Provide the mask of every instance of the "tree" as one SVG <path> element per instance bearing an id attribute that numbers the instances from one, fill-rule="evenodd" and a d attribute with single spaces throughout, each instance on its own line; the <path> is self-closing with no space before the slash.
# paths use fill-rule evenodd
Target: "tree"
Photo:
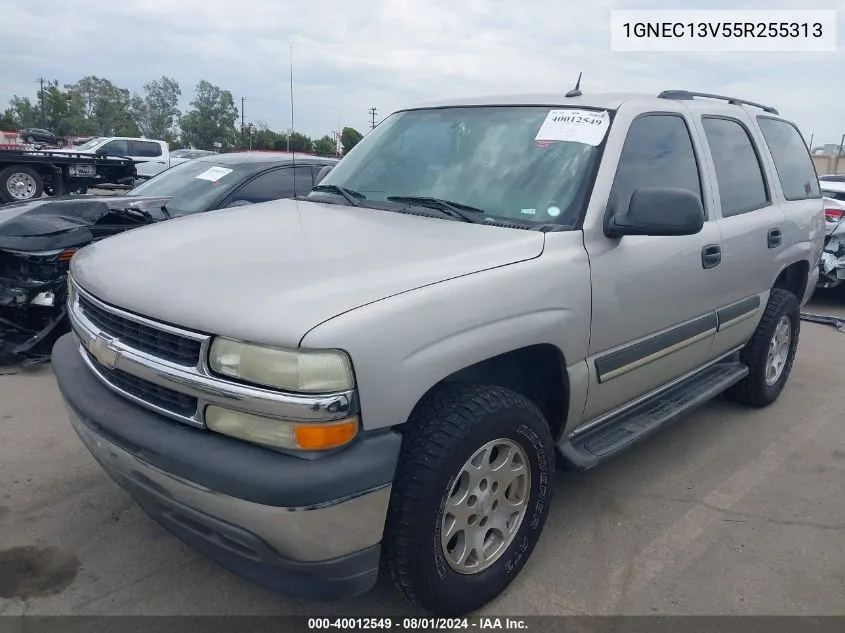
<path id="1" fill-rule="evenodd" d="M 196 86 L 194 99 L 191 103 L 192 108 L 182 118 L 182 140 L 185 144 L 200 149 L 215 149 L 215 143 L 220 143 L 222 148 L 232 148 L 238 140 L 238 132 L 235 126 L 239 113 L 235 106 L 233 97 L 231 92 L 214 85 L 205 80 L 201 80 Z"/>
<path id="2" fill-rule="evenodd" d="M 313 152 L 313 142 L 311 138 L 302 133 L 296 132 L 292 132 L 290 135 L 290 151 L 295 152 L 306 152 L 310 153 Z"/>
<path id="3" fill-rule="evenodd" d="M 276 144 L 282 136 L 268 127 L 267 123 L 259 121 L 255 125 L 256 130 L 253 134 L 252 139 L 252 148 L 258 150 L 270 150 L 274 149 Z"/>
<path id="4" fill-rule="evenodd" d="M 140 131 L 134 115 L 139 105 L 139 97 L 130 95 L 129 90 L 118 87 L 109 80 L 95 76 L 87 76 L 72 84 L 66 86 L 71 103 L 78 109 L 82 118 L 93 122 L 93 125 L 86 126 L 95 133 L 105 136 L 140 136 Z"/>
<path id="5" fill-rule="evenodd" d="M 335 141 L 330 135 L 326 135 L 314 141 L 314 152 L 319 156 L 334 156 L 337 154 L 337 150 Z"/>
<path id="6" fill-rule="evenodd" d="M 4 126 L 16 130 L 31 127 L 37 127 L 41 125 L 41 115 L 40 110 L 37 106 L 33 104 L 29 97 L 18 97 L 16 94 L 9 102 L 10 106 L 4 113 L 3 118 L 5 122 Z"/>
<path id="7" fill-rule="evenodd" d="M 341 134 L 341 143 L 343 150 L 343 155 L 345 155 L 363 138 L 362 134 L 353 128 L 349 127 L 344 127 Z"/>
<path id="8" fill-rule="evenodd" d="M 144 85 L 144 98 L 136 104 L 135 112 L 139 128 L 146 137 L 172 142 L 178 135 L 178 127 L 181 116 L 178 104 L 182 93 L 178 81 L 163 75 L 160 79 L 149 82 Z"/>

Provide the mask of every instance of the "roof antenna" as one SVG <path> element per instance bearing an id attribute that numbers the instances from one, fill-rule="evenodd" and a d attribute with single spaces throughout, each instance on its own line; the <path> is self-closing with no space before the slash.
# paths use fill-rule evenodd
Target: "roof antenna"
<path id="1" fill-rule="evenodd" d="M 578 79 L 574 88 L 566 93 L 565 97 L 569 98 L 582 96 L 582 93 L 580 89 L 580 83 L 582 75 L 580 71 L 579 74 Z"/>

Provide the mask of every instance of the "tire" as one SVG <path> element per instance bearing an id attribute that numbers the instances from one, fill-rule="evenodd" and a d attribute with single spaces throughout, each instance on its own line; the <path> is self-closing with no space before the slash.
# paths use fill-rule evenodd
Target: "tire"
<path id="1" fill-rule="evenodd" d="M 35 140 L 33 136 L 27 136 L 24 138 L 24 142 L 28 144 L 34 144 Z"/>
<path id="2" fill-rule="evenodd" d="M 734 401 L 753 407 L 765 407 L 777 400 L 785 386 L 795 360 L 800 333 L 800 308 L 798 298 L 791 292 L 777 288 L 772 290 L 762 318 L 750 340 L 740 354 L 741 361 L 749 367 L 749 375 L 729 390 L 727 395 Z M 769 352 L 780 323 L 789 323 L 789 343 L 784 347 L 786 355 L 776 380 L 767 380 L 767 369 L 769 365 Z"/>
<path id="3" fill-rule="evenodd" d="M 392 493 L 384 532 L 382 564 L 397 590 L 410 602 L 442 616 L 463 615 L 478 609 L 501 593 L 522 570 L 538 541 L 550 508 L 555 454 L 549 426 L 537 407 L 521 395 L 500 387 L 453 383 L 423 400 L 405 427 L 402 450 Z M 472 525 L 507 525 L 496 522 L 507 497 L 519 492 L 523 493 L 522 514 L 512 525 L 512 537 L 503 543 L 486 567 L 479 561 L 474 570 L 457 571 L 447 548 L 460 549 L 461 533 L 466 543 Z M 507 446 L 508 452 L 489 445 L 486 456 L 512 460 L 511 465 L 524 461 L 528 470 L 508 488 L 506 480 L 489 473 L 488 478 L 475 477 L 474 486 L 462 470 L 481 448 L 494 442 Z M 461 505 L 467 514 L 447 546 L 441 536 L 445 521 L 450 522 L 447 502 L 462 496 L 469 501 L 473 491 L 478 494 L 474 506 Z M 473 558 L 471 554 L 463 560 L 471 566 Z"/>
<path id="4" fill-rule="evenodd" d="M 19 202 L 40 198 L 44 191 L 44 184 L 42 178 L 36 171 L 25 165 L 9 166 L 0 172 L 0 199 L 4 202 Z"/>

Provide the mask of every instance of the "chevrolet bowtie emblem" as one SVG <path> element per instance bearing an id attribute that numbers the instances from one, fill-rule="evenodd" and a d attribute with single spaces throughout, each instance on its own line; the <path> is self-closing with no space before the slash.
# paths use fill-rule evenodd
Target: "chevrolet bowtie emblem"
<path id="1" fill-rule="evenodd" d="M 107 368 L 111 369 L 115 368 L 119 357 L 119 353 L 112 345 L 112 341 L 101 336 L 95 336 L 89 340 L 87 347 L 92 356 L 102 365 Z"/>

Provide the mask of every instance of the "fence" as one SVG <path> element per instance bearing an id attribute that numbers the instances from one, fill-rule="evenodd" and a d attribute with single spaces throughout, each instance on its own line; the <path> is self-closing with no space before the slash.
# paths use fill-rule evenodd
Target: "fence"
<path id="1" fill-rule="evenodd" d="M 845 153 L 841 156 L 831 155 L 814 155 L 812 158 L 819 175 L 828 174 L 845 174 Z"/>

